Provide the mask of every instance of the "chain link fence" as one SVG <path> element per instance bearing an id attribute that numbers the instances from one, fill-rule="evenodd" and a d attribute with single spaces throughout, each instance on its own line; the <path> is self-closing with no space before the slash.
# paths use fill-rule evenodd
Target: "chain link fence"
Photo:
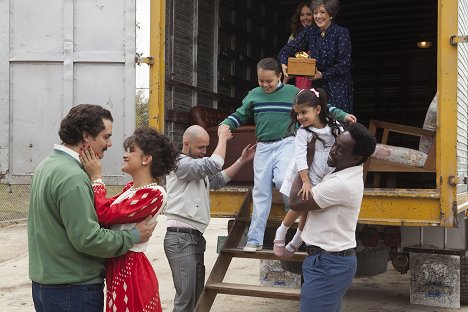
<path id="1" fill-rule="evenodd" d="M 0 223 L 13 222 L 23 220 L 27 218 L 29 199 L 30 189 L 30 185 L 18 185 L 0 184 Z"/>
<path id="2" fill-rule="evenodd" d="M 0 184 L 0 224 L 15 222 L 26 220 L 28 216 L 29 202 L 31 187 L 30 185 L 20 185 Z M 121 192 L 124 187 L 120 185 L 106 185 L 107 192 L 107 196 L 111 197 Z"/>
<path id="3" fill-rule="evenodd" d="M 31 187 L 30 185 L 19 185 L 1 184 L 0 182 L 0 224 L 21 221 L 27 219 L 30 193 Z M 145 93 L 145 90 L 139 89 L 136 94 L 136 127 L 143 126 L 148 126 L 148 99 Z M 119 193 L 121 191 L 123 186 L 107 186 L 108 196 L 112 196 Z"/>

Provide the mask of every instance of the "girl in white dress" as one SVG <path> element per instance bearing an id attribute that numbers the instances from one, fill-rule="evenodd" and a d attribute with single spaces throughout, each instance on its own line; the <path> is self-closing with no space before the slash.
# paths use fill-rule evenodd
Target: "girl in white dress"
<path id="1" fill-rule="evenodd" d="M 292 159 L 283 182 L 280 192 L 290 197 L 291 186 L 298 173 L 302 181 L 302 187 L 298 195 L 301 195 L 303 199 L 307 199 L 312 193 L 312 187 L 319 183 L 333 168 L 327 165 L 327 161 L 328 155 L 337 135 L 341 132 L 341 128 L 327 107 L 327 98 L 324 90 L 319 88 L 315 89 L 302 89 L 296 96 L 291 114 L 291 119 L 290 128 L 296 127 L 298 122 L 300 125 L 296 132 L 295 143 L 295 158 Z M 286 215 L 281 225 L 277 230 L 274 242 L 274 251 L 275 255 L 281 258 L 286 259 L 290 258 L 302 243 L 300 236 L 306 220 L 307 214 L 289 210 Z M 285 247 L 285 240 L 286 234 L 290 226 L 295 222 L 298 217 L 300 217 L 298 228 L 294 238 Z M 315 154 L 310 168 L 307 163 L 307 145 L 313 138 L 316 138 L 315 145 Z M 291 194 L 291 196 L 296 196 L 296 194 Z"/>

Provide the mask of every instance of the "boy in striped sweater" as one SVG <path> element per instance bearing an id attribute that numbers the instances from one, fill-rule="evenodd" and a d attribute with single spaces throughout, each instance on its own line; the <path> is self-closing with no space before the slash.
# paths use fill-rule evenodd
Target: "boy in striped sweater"
<path id="1" fill-rule="evenodd" d="M 227 125 L 233 130 L 250 119 L 254 120 L 256 127 L 257 146 L 253 164 L 254 172 L 253 203 L 254 207 L 246 245 L 243 251 L 252 252 L 262 249 L 266 223 L 270 212 L 272 199 L 272 184 L 279 190 L 281 186 L 290 161 L 294 154 L 295 145 L 294 140 L 294 133 L 288 132 L 291 111 L 294 99 L 299 89 L 292 85 L 281 83 L 282 71 L 279 62 L 274 58 L 264 58 L 257 63 L 257 73 L 259 86 L 251 90 L 243 100 L 241 107 L 220 123 Z M 333 107 L 328 108 L 339 121 L 354 121 L 355 117 Z M 283 194 L 283 200 L 286 206 L 289 199 Z"/>

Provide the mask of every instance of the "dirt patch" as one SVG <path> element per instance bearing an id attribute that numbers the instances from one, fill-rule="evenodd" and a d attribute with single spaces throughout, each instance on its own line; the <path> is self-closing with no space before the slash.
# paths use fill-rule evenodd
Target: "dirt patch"
<path id="1" fill-rule="evenodd" d="M 0 311 L 6 311 L 29 312 L 34 310 L 31 295 L 31 286 L 28 275 L 27 235 L 26 222 L 21 222 L 16 224 L 0 225 L 0 239 L 2 243 L 0 253 Z M 355 279 L 344 300 L 342 311 L 361 312 L 382 311 L 387 312 L 445 311 L 463 311 L 468 312 L 468 306 L 460 309 L 446 309 L 414 305 L 409 304 L 409 275 L 402 275 L 390 268 L 386 273 L 372 277 Z M 165 233 L 165 219 L 162 215 L 147 252 L 148 257 L 151 261 L 158 277 L 160 286 L 160 294 L 164 311 L 171 311 L 174 294 L 171 272 L 163 250 L 163 241 Z M 216 299 L 211 312 L 236 312 L 240 310 L 247 312 L 299 311 L 299 302 L 293 301 L 220 295 Z M 259 260 L 251 259 L 234 259 L 227 274 L 225 282 L 259 284 Z M 205 255 L 207 277 L 216 259 L 217 236 L 227 234 L 227 219 L 213 219 L 205 234 L 207 242 L 207 251 Z"/>

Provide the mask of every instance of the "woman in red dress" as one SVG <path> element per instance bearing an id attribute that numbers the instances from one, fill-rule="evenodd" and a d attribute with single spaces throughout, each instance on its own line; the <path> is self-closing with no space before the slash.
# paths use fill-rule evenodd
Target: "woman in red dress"
<path id="1" fill-rule="evenodd" d="M 84 150 L 81 156 L 83 166 L 93 182 L 93 188 L 95 200 L 95 207 L 99 223 L 114 230 L 132 229 L 139 222 L 151 215 L 151 222 L 155 222 L 158 215 L 164 208 L 167 196 L 165 190 L 157 183 L 157 179 L 175 169 L 177 162 L 178 153 L 169 139 L 150 128 L 137 128 L 133 135 L 125 140 L 122 171 L 130 175 L 133 181 L 127 184 L 121 193 L 111 198 L 106 198 L 106 188 L 101 178 L 102 172 L 100 162 L 91 149 Z M 119 311 L 162 311 L 159 295 L 158 281 L 151 264 L 144 253 L 148 242 L 136 244 L 124 255 L 107 260 L 106 271 L 106 311 L 110 312 Z"/>

